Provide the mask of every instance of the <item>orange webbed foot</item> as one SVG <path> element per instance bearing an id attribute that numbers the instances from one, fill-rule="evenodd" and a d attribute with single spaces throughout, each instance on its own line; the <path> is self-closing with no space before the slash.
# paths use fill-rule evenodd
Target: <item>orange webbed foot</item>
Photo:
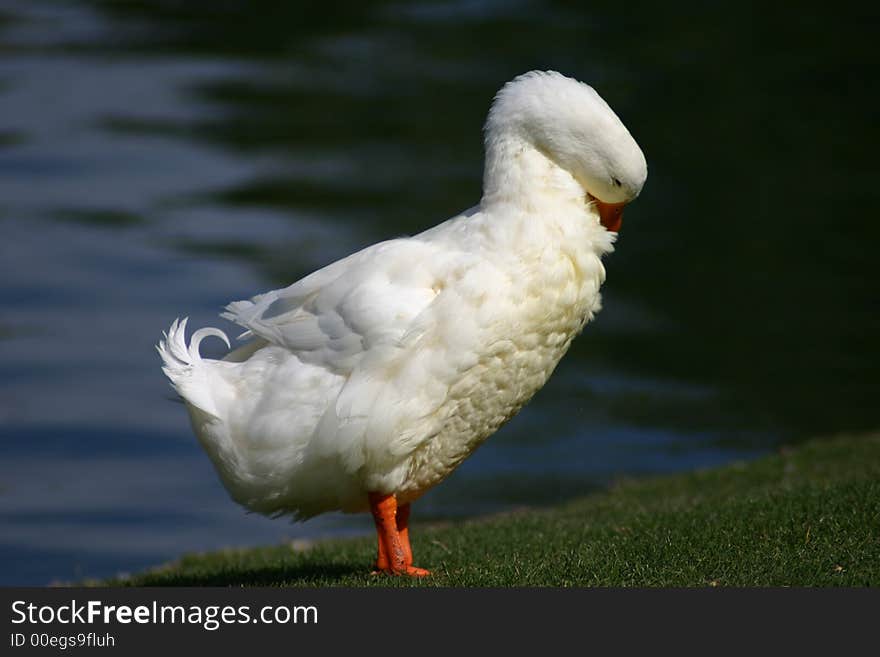
<path id="1" fill-rule="evenodd" d="M 432 574 L 429 570 L 417 567 L 412 566 L 408 566 L 405 574 L 409 576 L 416 577 L 422 577 L 429 576 Z"/>
<path id="2" fill-rule="evenodd" d="M 368 496 L 377 531 L 378 541 L 378 549 L 373 574 L 384 574 L 398 576 L 424 577 L 430 575 L 430 571 L 412 565 L 413 559 L 409 540 L 408 525 L 410 505 L 406 504 L 398 507 L 395 496 L 372 493 Z"/>

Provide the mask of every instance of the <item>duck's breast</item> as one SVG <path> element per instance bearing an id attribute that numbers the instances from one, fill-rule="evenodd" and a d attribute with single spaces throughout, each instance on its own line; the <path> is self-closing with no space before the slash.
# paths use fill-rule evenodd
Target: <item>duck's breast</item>
<path id="1" fill-rule="evenodd" d="M 447 476 L 487 438 L 518 412 L 546 382 L 575 337 L 600 307 L 599 287 L 605 275 L 599 257 L 579 255 L 575 260 L 561 248 L 543 250 L 533 258 L 509 257 L 494 265 L 487 285 L 487 271 L 474 268 L 459 283 L 456 294 L 439 301 L 436 309 L 439 315 L 453 317 L 434 338 L 432 348 L 426 346 L 418 356 L 436 372 L 435 380 L 442 381 L 443 367 L 429 360 L 442 361 L 445 354 L 452 362 L 466 366 L 447 370 L 446 394 L 432 415 L 416 423 L 412 429 L 429 435 L 410 456 L 406 480 L 399 486 L 403 499 L 414 499 Z"/>

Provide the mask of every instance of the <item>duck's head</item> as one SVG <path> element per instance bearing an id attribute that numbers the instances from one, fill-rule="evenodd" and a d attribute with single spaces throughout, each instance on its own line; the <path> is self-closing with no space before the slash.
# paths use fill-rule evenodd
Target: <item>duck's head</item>
<path id="1" fill-rule="evenodd" d="M 617 231 L 621 224 L 623 207 L 638 196 L 647 178 L 646 160 L 639 146 L 614 112 L 592 87 L 553 71 L 533 71 L 519 76 L 504 86 L 494 100 L 486 125 L 487 184 L 491 175 L 499 176 L 489 167 L 503 167 L 499 157 L 506 144 L 531 146 L 573 177 L 582 188 L 587 200 L 595 203 L 602 223 L 608 230 Z"/>

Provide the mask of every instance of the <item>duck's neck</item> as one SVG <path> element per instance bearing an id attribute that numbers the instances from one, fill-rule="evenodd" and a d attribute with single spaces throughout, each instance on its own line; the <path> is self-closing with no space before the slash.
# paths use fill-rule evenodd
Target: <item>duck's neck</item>
<path id="1" fill-rule="evenodd" d="M 591 205 L 584 189 L 571 174 L 557 165 L 543 153 L 527 143 L 511 138 L 487 140 L 483 198 L 480 205 L 485 222 L 483 228 L 489 240 L 503 251 L 517 254 L 522 257 L 540 257 L 554 251 L 571 260 L 579 271 L 594 272 L 598 280 L 605 277 L 599 258 L 612 250 L 615 237 L 601 226 L 597 212 Z"/>
<path id="2" fill-rule="evenodd" d="M 557 165 L 533 145 L 515 135 L 501 133 L 487 137 L 486 148 L 482 205 L 509 204 L 528 213 L 557 212 L 570 205 L 583 206 L 586 202 L 586 192 L 571 174 Z"/>

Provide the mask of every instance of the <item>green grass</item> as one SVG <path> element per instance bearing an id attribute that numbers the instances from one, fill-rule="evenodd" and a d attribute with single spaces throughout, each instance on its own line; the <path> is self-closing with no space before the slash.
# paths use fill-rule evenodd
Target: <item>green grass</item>
<path id="1" fill-rule="evenodd" d="M 420 580 L 369 575 L 369 567 L 374 554 L 373 539 L 351 539 L 320 542 L 303 551 L 283 546 L 185 556 L 177 563 L 109 584 L 139 585 L 400 586 L 793 586 L 880 585 L 880 435 L 819 440 L 754 462 L 676 476 L 623 482 L 610 490 L 551 509 L 526 511 L 441 526 L 413 525 L 413 544 L 417 565 L 433 569 L 434 576 Z"/>

